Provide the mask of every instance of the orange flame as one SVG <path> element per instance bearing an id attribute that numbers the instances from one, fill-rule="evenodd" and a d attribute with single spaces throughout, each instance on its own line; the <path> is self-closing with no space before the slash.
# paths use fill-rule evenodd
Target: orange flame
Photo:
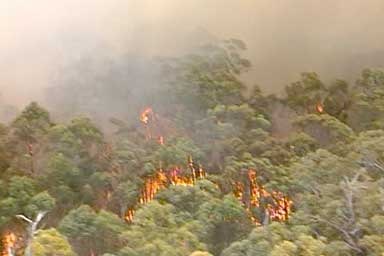
<path id="1" fill-rule="evenodd" d="M 292 202 L 282 193 L 278 191 L 268 192 L 264 187 L 259 185 L 257 181 L 256 171 L 252 170 L 248 170 L 249 187 L 249 207 L 261 207 L 261 199 L 269 199 L 271 200 L 262 200 L 264 201 L 270 202 L 263 206 L 265 209 L 265 214 L 273 221 L 287 221 L 291 212 Z M 234 195 L 245 204 L 247 199 L 244 196 L 244 185 L 240 182 L 234 182 Z M 255 217 L 251 215 L 251 218 L 255 224 L 261 224 Z"/>
<path id="2" fill-rule="evenodd" d="M 158 141 L 160 145 L 164 145 L 164 137 L 163 136 L 159 136 Z"/>
<path id="3" fill-rule="evenodd" d="M 249 207 L 264 207 L 266 216 L 272 221 L 287 221 L 290 215 L 292 206 L 292 201 L 280 191 L 275 191 L 269 192 L 262 186 L 257 183 L 257 178 L 256 171 L 252 170 L 248 170 L 249 188 Z M 188 164 L 192 172 L 195 171 L 195 176 L 192 175 L 188 176 L 182 175 L 180 168 L 175 167 L 168 171 L 168 175 L 161 169 L 154 175 L 146 179 L 137 202 L 142 205 L 146 204 L 152 201 L 157 193 L 161 190 L 171 186 L 194 186 L 196 178 L 204 178 L 206 174 L 200 164 L 198 171 L 194 170 L 192 157 L 188 158 Z M 245 189 L 243 184 L 240 182 L 234 182 L 234 195 L 245 204 L 244 193 Z M 129 208 L 126 212 L 124 219 L 129 223 L 132 223 L 135 212 L 134 208 Z M 260 226 L 260 221 L 253 215 L 247 205 L 246 209 L 252 222 Z M 267 203 L 261 204 L 266 201 Z"/>
<path id="4" fill-rule="evenodd" d="M 125 218 L 124 216 L 125 221 L 129 222 L 127 223 L 132 223 L 133 219 L 133 218 L 135 211 L 134 209 L 129 209 L 126 211 Z"/>
<path id="5" fill-rule="evenodd" d="M 158 137 L 152 135 L 156 134 L 156 130 L 159 131 L 156 128 L 157 126 L 155 122 L 156 120 L 154 111 L 149 107 L 147 107 L 140 115 L 140 121 L 145 125 L 146 133 L 146 139 L 148 140 L 153 138 L 157 138 L 157 142 L 161 145 L 164 145 L 164 137 L 160 134 Z M 151 124 L 152 122 L 153 124 L 153 125 Z"/>
<path id="6" fill-rule="evenodd" d="M 324 112 L 324 108 L 322 103 L 319 102 L 316 106 L 316 111 L 320 114 L 322 114 Z"/>
<path id="7" fill-rule="evenodd" d="M 170 186 L 194 186 L 196 180 L 193 175 L 182 175 L 181 168 L 175 167 L 168 171 L 168 175 L 161 169 L 154 175 L 146 179 L 140 193 L 138 200 L 138 204 L 143 205 L 148 203 L 152 201 L 157 193 L 161 190 L 166 188 Z M 128 223 L 132 223 L 135 211 L 134 212 L 134 208 L 129 208 L 126 212 L 124 218 Z M 205 178 L 205 172 L 200 165 L 198 174 L 199 172 L 198 178 Z"/>
<path id="8" fill-rule="evenodd" d="M 144 124 L 148 124 L 150 117 L 153 113 L 152 108 L 148 107 L 141 113 L 140 118 L 140 119 Z"/>
<path id="9" fill-rule="evenodd" d="M 33 146 L 34 145 L 30 143 L 27 145 L 28 153 L 31 157 L 32 156 L 34 155 Z"/>
<path id="10" fill-rule="evenodd" d="M 4 236 L 3 241 L 4 250 L 1 255 L 4 256 L 9 256 L 13 255 L 12 253 L 15 247 L 16 241 L 16 237 L 14 233 L 10 232 Z"/>

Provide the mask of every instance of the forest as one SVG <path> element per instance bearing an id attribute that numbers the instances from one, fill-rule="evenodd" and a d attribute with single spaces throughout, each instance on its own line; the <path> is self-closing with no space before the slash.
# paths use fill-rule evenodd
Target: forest
<path id="1" fill-rule="evenodd" d="M 282 94 L 267 95 L 256 85 L 249 87 L 240 78 L 252 65 L 244 55 L 247 46 L 239 39 L 227 39 L 176 58 L 160 58 L 147 65 L 141 81 L 154 83 L 137 92 L 128 86 L 131 67 L 122 60 L 105 68 L 102 74 L 92 73 L 92 60 L 79 61 L 77 66 L 63 73 L 60 85 L 50 91 L 51 99 L 60 111 L 59 115 L 38 102 L 31 102 L 10 121 L 0 124 L 0 251 L 2 256 L 147 256 L 345 256 L 384 256 L 384 69 L 366 68 L 353 82 L 336 79 L 325 83 L 316 72 L 303 72 L 297 81 L 288 81 Z"/>

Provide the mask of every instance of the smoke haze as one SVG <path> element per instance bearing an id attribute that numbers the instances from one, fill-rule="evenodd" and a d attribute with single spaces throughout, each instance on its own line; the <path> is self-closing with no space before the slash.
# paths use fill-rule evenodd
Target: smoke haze
<path id="1" fill-rule="evenodd" d="M 148 57 L 177 55 L 201 44 L 219 39 L 236 38 L 243 40 L 248 46 L 247 56 L 254 66 L 246 78 L 248 84 L 257 84 L 267 92 L 275 92 L 280 90 L 287 84 L 297 79 L 299 73 L 305 71 L 316 71 L 326 79 L 342 78 L 353 79 L 362 68 L 382 66 L 384 54 L 383 48 L 384 30 L 380 27 L 384 20 L 384 2 L 380 0 L 195 0 L 80 0 L 0 0 L 0 78 L 1 100 L 9 104 L 22 105 L 26 104 L 31 100 L 44 100 L 44 89 L 51 86 L 55 76 L 62 71 L 64 66 L 68 66 L 85 56 L 105 55 L 110 57 L 131 54 Z"/>

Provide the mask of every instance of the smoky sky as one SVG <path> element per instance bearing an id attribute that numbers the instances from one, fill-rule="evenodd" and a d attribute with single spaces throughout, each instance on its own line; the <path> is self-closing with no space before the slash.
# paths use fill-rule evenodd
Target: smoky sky
<path id="1" fill-rule="evenodd" d="M 251 60 L 253 67 L 244 79 L 249 84 L 257 84 L 267 92 L 275 92 L 297 79 L 301 71 L 316 71 L 325 79 L 343 78 L 350 79 L 357 76 L 360 70 L 366 67 L 382 67 L 384 58 L 384 31 L 382 27 L 384 20 L 384 1 L 378 0 L 171 0 L 0 0 L 0 79 L 1 101 L 16 105 L 25 104 L 31 100 L 43 100 L 44 88 L 52 86 L 52 79 L 63 67 L 71 64 L 84 56 L 99 55 L 118 56 L 124 54 L 132 54 L 146 56 L 170 56 L 186 52 L 191 48 L 209 41 L 230 38 L 242 39 L 249 46 L 245 56 Z"/>

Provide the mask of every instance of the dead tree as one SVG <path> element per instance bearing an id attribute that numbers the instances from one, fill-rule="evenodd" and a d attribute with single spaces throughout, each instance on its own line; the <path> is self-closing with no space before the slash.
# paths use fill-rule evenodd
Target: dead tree
<path id="1" fill-rule="evenodd" d="M 27 240 L 25 252 L 24 256 L 32 256 L 33 254 L 32 249 L 32 245 L 34 237 L 37 233 L 38 231 L 37 229 L 39 224 L 43 218 L 45 216 L 46 212 L 39 212 L 36 217 L 35 220 L 32 220 L 23 215 L 16 215 L 16 217 L 27 222 L 28 226 L 27 227 Z"/>

